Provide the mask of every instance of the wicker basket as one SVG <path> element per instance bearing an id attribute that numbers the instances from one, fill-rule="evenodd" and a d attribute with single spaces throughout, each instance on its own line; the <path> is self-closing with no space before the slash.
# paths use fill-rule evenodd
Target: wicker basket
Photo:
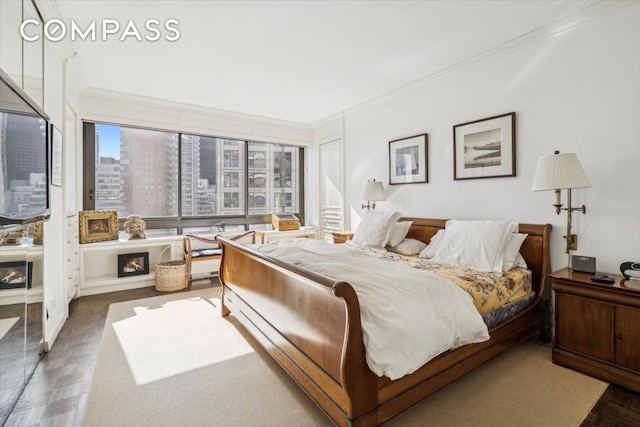
<path id="1" fill-rule="evenodd" d="M 155 267 L 155 289 L 159 291 L 176 291 L 186 288 L 189 284 L 190 274 L 186 259 L 186 253 L 176 245 L 168 246 L 161 252 Z M 185 260 L 177 260 L 162 262 L 160 262 L 165 251 L 175 246 L 179 248 L 185 255 Z"/>

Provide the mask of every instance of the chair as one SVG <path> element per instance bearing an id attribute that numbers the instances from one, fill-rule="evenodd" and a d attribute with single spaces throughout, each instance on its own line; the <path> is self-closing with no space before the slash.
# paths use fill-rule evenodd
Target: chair
<path id="1" fill-rule="evenodd" d="M 222 255 L 222 249 L 219 244 L 215 239 L 217 236 L 221 236 L 245 243 L 254 243 L 255 239 L 255 231 L 240 233 L 221 233 L 214 235 L 184 235 L 184 250 L 188 267 L 190 272 L 190 281 L 194 280 L 194 274 L 207 274 L 207 277 L 213 277 L 217 276 Z"/>

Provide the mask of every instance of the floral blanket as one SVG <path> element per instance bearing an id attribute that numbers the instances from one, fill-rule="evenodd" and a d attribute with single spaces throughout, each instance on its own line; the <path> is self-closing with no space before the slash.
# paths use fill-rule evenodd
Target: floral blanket
<path id="1" fill-rule="evenodd" d="M 532 274 L 530 270 L 519 268 L 512 269 L 500 276 L 458 266 L 436 263 L 426 259 L 405 256 L 379 249 L 358 246 L 351 244 L 351 247 L 358 248 L 373 257 L 419 269 L 428 270 L 454 282 L 472 296 L 475 307 L 483 315 L 499 308 L 508 303 L 529 295 L 532 291 Z"/>

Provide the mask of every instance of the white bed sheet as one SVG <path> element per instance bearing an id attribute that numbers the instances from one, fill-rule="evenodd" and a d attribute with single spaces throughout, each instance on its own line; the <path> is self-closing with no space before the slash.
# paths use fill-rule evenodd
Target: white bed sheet
<path id="1" fill-rule="evenodd" d="M 438 355 L 450 349 L 467 344 L 489 340 L 487 327 L 468 294 L 454 283 L 430 272 L 385 262 L 371 257 L 357 249 L 342 245 L 334 245 L 323 241 L 308 239 L 279 240 L 263 245 L 253 245 L 259 252 L 335 279 L 348 282 L 353 286 L 360 304 L 362 328 L 368 366 L 377 375 L 396 379 L 413 372 Z"/>

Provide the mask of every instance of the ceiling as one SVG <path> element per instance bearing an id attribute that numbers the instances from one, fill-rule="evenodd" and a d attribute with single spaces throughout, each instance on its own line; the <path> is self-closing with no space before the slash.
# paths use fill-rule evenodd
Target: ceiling
<path id="1" fill-rule="evenodd" d="M 55 0 L 61 18 L 69 27 L 72 19 L 83 30 L 95 19 L 99 29 L 104 19 L 116 19 L 121 25 L 120 31 L 103 42 L 101 29 L 96 31 L 97 41 L 76 39 L 71 44 L 82 66 L 89 87 L 310 124 L 351 108 L 445 69 L 533 31 L 538 30 L 598 2 L 594 0 L 474 1 L 273 1 L 109 0 Z M 154 35 L 144 27 L 150 17 L 160 20 L 161 37 L 158 41 L 138 40 L 133 36 L 120 40 L 127 22 L 132 19 L 141 37 Z M 163 39 L 174 34 L 164 30 L 162 23 L 169 19 L 178 19 L 179 40 L 172 42 Z"/>

